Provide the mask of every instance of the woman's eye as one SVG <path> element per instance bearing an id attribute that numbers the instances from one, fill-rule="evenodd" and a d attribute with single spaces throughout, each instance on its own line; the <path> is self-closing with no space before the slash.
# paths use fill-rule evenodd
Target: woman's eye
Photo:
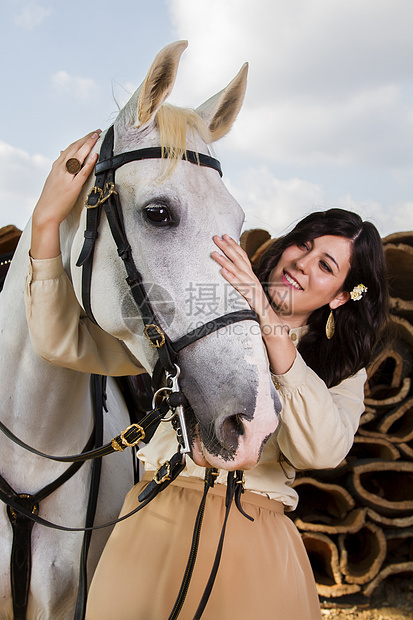
<path id="1" fill-rule="evenodd" d="M 333 272 L 331 268 L 328 263 L 324 262 L 326 261 L 321 261 L 321 266 L 322 268 L 330 273 L 334 273 Z"/>
<path id="2" fill-rule="evenodd" d="M 164 225 L 168 224 L 172 222 L 172 218 L 170 212 L 166 206 L 159 205 L 157 206 L 145 207 L 145 214 L 148 221 L 156 225 Z"/>
<path id="3" fill-rule="evenodd" d="M 308 251 L 312 248 L 311 247 L 309 242 L 303 242 L 298 244 L 297 243 L 297 247 L 301 248 L 302 249 L 306 249 L 304 250 Z"/>

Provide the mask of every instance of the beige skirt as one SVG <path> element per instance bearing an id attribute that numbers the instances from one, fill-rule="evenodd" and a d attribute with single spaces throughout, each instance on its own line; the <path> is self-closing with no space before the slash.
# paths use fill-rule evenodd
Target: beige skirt
<path id="1" fill-rule="evenodd" d="M 89 593 L 86 620 L 167 620 L 175 603 L 187 562 L 195 520 L 203 490 L 203 482 L 187 478 L 181 478 L 173 483 L 140 512 L 115 527 L 105 548 L 93 579 Z M 202 620 L 320 620 L 321 614 L 312 569 L 299 533 L 292 522 L 284 513 L 282 504 L 251 492 L 242 494 L 242 505 L 245 511 L 254 518 L 253 523 L 240 514 L 234 503 L 228 521 L 221 560 L 212 593 L 202 616 Z M 225 512 L 226 485 L 216 485 L 208 493 L 200 539 L 199 551 L 187 597 L 179 616 L 179 620 L 192 620 L 206 586 L 214 560 Z M 138 494 L 147 483 L 145 479 L 128 492 L 121 514 L 126 514 L 138 505 Z"/>

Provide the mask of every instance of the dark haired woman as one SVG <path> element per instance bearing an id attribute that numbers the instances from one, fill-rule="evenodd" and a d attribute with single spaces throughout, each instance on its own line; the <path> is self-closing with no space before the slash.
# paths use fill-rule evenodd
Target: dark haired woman
<path id="1" fill-rule="evenodd" d="M 378 334 L 388 320 L 384 260 L 380 238 L 373 225 L 346 211 L 334 209 L 308 216 L 267 251 L 255 276 L 246 255 L 231 237 L 214 238 L 221 253 L 212 254 L 222 267 L 222 274 L 248 301 L 258 315 L 273 377 L 283 405 L 280 428 L 267 442 L 258 465 L 245 473 L 244 510 L 255 519 L 251 522 L 235 509 L 231 510 L 218 576 L 203 616 L 204 620 L 315 620 L 321 617 L 313 575 L 300 535 L 284 512 L 295 508 L 299 497 L 291 486 L 297 469 L 336 467 L 350 450 L 363 408 L 363 388 L 366 377 L 365 367 Z M 169 617 L 181 583 L 191 543 L 192 532 L 203 489 L 204 469 L 188 459 L 185 471 L 144 510 L 116 526 L 104 550 L 90 588 L 86 620 L 163 620 Z M 34 347 L 45 359 L 83 371 L 110 374 L 138 374 L 143 369 L 132 364 L 116 340 L 87 324 L 88 318 L 80 318 L 80 310 L 59 255 L 59 224 L 70 210 L 71 198 L 57 209 L 53 192 L 44 191 L 33 216 L 31 267 L 26 290 L 27 317 Z M 192 619 L 199 603 L 213 563 L 224 515 L 226 472 L 222 471 L 208 497 L 198 555 L 188 594 L 179 618 Z M 156 469 L 176 451 L 176 437 L 172 427 L 161 428 L 139 454 L 147 472 L 145 479 L 128 493 L 122 512 L 127 513 L 138 505 L 138 495 Z M 48 350 L 48 334 L 52 331 L 58 336 L 59 350 Z M 82 331 L 81 346 L 75 336 Z M 50 183 L 58 173 L 55 166 Z"/>
<path id="2" fill-rule="evenodd" d="M 385 266 L 381 240 L 373 223 L 362 221 L 357 214 L 340 209 L 331 209 L 324 212 L 313 212 L 297 224 L 293 230 L 273 243 L 262 257 L 255 276 L 245 252 L 229 237 L 214 239 L 227 258 L 215 252 L 213 256 L 223 266 L 222 274 L 247 300 L 260 317 L 263 336 L 269 352 L 272 372 L 288 370 L 296 356 L 288 337 L 290 328 L 301 328 L 298 350 L 306 362 L 329 387 L 337 385 L 344 379 L 355 374 L 368 363 L 372 349 L 383 325 L 388 321 L 388 301 L 385 280 Z"/>

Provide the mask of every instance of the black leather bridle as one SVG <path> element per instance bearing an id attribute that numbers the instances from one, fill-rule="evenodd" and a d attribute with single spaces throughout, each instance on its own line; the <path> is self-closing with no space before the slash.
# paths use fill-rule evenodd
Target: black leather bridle
<path id="1" fill-rule="evenodd" d="M 144 333 L 157 350 L 159 360 L 156 365 L 153 374 L 152 382 L 155 389 L 159 388 L 163 372 L 168 373 L 170 377 L 175 377 L 178 354 L 185 347 L 199 339 L 212 333 L 221 328 L 239 321 L 250 320 L 259 321 L 258 316 L 253 310 L 247 309 L 228 313 L 205 323 L 173 342 L 161 327 L 147 294 L 143 279 L 135 264 L 124 226 L 122 210 L 118 193 L 115 188 L 115 171 L 124 164 L 139 160 L 168 157 L 168 151 L 159 147 L 144 148 L 113 156 L 114 136 L 113 124 L 107 131 L 102 144 L 98 161 L 95 168 L 95 184 L 89 193 L 85 205 L 87 209 L 86 228 L 84 234 L 84 243 L 76 265 L 82 267 L 82 303 L 89 318 L 96 323 L 91 306 L 91 285 L 94 250 L 103 207 L 106 214 L 112 235 L 116 244 L 118 253 L 124 263 L 127 275 L 126 279 L 144 324 Z M 215 169 L 222 176 L 220 162 L 211 156 L 188 150 L 183 153 L 182 158 L 190 163 Z"/>
<path id="2" fill-rule="evenodd" d="M 87 211 L 87 218 L 84 244 L 76 265 L 82 267 L 82 300 L 84 308 L 91 320 L 96 323 L 91 306 L 91 281 L 94 249 L 103 205 L 119 255 L 124 263 L 127 274 L 127 282 L 144 324 L 144 332 L 153 347 L 157 348 L 158 358 L 152 377 L 152 383 L 155 389 L 160 386 L 164 372 L 172 383 L 172 393 L 168 400 L 179 416 L 178 422 L 175 427 L 181 448 L 170 460 L 162 466 L 155 477 L 139 495 L 140 508 L 161 490 L 159 482 L 163 481 L 162 486 L 171 482 L 182 470 L 184 466 L 183 453 L 190 451 L 183 412 L 183 404 L 188 404 L 178 385 L 179 368 L 177 364 L 178 354 L 185 347 L 203 337 L 210 334 L 223 327 L 244 320 L 259 321 L 258 316 L 253 310 L 249 309 L 228 313 L 200 326 L 173 342 L 161 327 L 146 292 L 143 279 L 134 262 L 131 247 L 127 239 L 119 196 L 115 188 L 115 171 L 124 164 L 139 160 L 168 157 L 168 151 L 159 147 L 145 148 L 113 156 L 114 136 L 114 126 L 108 129 L 102 144 L 98 162 L 95 168 L 95 184 L 89 193 L 86 203 Z M 234 472 L 229 472 L 227 484 L 226 514 L 214 563 L 207 586 L 194 618 L 200 618 L 207 603 L 218 569 L 229 511 L 234 497 L 238 508 L 243 515 L 250 518 L 242 509 L 240 502 L 240 494 L 242 490 L 242 472 L 237 471 L 238 478 L 234 479 Z M 197 516 L 189 558 L 180 590 L 169 620 L 178 618 L 189 585 L 196 556 L 206 494 L 213 482 L 212 471 L 207 469 L 206 474 L 204 495 Z M 181 157 L 191 163 L 216 169 L 222 177 L 220 162 L 207 155 L 186 150 Z M 174 396 L 177 401 L 174 407 L 172 400 Z"/>
<path id="3" fill-rule="evenodd" d="M 160 392 L 167 390 L 171 392 L 168 398 L 146 415 L 140 424 L 133 424 L 106 445 L 91 449 L 93 444 L 90 440 L 81 454 L 63 457 L 47 455 L 32 448 L 17 438 L 0 421 L 0 430 L 21 447 L 43 457 L 62 462 L 73 462 L 72 466 L 51 485 L 35 496 L 17 495 L 4 479 L 0 478 L 0 498 L 7 506 L 13 524 L 18 518 L 23 523 L 18 532 L 20 537 L 24 531 L 25 554 L 30 546 L 31 523 L 35 522 L 42 525 L 65 531 L 84 531 L 88 536 L 83 543 L 80 583 L 75 618 L 83 618 L 86 604 L 86 576 L 85 567 L 91 532 L 119 522 L 138 512 L 175 479 L 185 466 L 184 453 L 189 452 L 182 406 L 189 405 L 178 384 L 179 369 L 177 365 L 178 353 L 191 343 L 228 325 L 245 320 L 259 321 L 257 314 L 249 309 L 228 313 L 199 326 L 173 342 L 161 327 L 147 295 L 142 277 L 135 264 L 124 227 L 121 205 L 115 186 L 115 170 L 127 163 L 139 160 L 168 157 L 168 152 L 160 147 L 145 148 L 113 156 L 114 129 L 111 125 L 105 136 L 95 170 L 95 185 L 89 192 L 86 202 L 87 212 L 84 242 L 77 264 L 82 267 L 82 300 L 85 311 L 91 320 L 97 324 L 91 308 L 91 284 L 94 252 L 102 210 L 104 208 L 118 252 L 124 263 L 127 274 L 127 282 L 144 324 L 144 333 L 159 354 L 152 378 L 153 387 Z M 52 492 L 78 469 L 85 460 L 96 459 L 115 451 L 134 446 L 144 438 L 149 439 L 169 409 L 178 413 L 179 418 L 175 426 L 180 449 L 170 460 L 163 464 L 139 497 L 140 505 L 126 515 L 110 523 L 93 525 L 98 486 L 92 486 L 88 507 L 88 516 L 85 527 L 71 528 L 51 523 L 37 514 L 39 500 Z M 207 586 L 193 620 L 200 618 L 206 605 L 218 570 L 226 524 L 233 499 L 241 513 L 248 518 L 241 506 L 240 497 L 243 490 L 241 471 L 229 472 L 227 486 L 226 511 L 219 544 Z M 189 558 L 180 590 L 169 619 L 174 620 L 179 616 L 194 568 L 207 491 L 214 485 L 214 469 L 207 469 L 203 497 L 197 516 Z M 13 603 L 16 618 L 25 618 L 30 577 L 25 579 L 23 586 L 14 590 Z M 210 156 L 186 150 L 182 158 L 191 163 L 216 169 L 222 177 L 220 162 Z M 163 375 L 167 377 L 167 387 L 160 387 Z M 30 574 L 30 562 L 26 562 L 22 568 Z M 98 409 L 104 410 L 101 402 Z"/>

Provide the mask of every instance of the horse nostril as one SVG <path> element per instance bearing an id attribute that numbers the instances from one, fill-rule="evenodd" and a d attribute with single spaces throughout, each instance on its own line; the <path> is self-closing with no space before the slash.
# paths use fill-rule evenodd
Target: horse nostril
<path id="1" fill-rule="evenodd" d="M 241 414 L 235 414 L 227 417 L 223 422 L 220 428 L 217 432 L 217 436 L 222 446 L 229 450 L 237 450 L 238 444 L 239 436 L 244 434 L 244 428 Z"/>

